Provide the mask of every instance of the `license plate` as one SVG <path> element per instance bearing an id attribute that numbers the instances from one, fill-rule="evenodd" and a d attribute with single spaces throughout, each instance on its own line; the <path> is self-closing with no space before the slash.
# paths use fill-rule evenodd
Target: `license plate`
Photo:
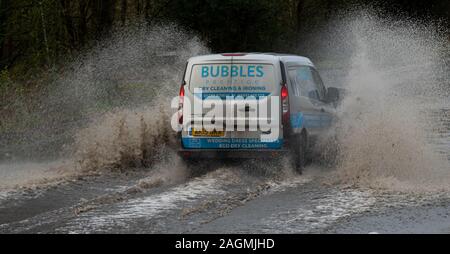
<path id="1" fill-rule="evenodd" d="M 211 137 L 221 137 L 225 136 L 225 132 L 223 131 L 215 131 L 217 130 L 209 131 L 204 130 L 206 129 L 198 130 L 192 129 L 192 136 L 196 136 Z"/>

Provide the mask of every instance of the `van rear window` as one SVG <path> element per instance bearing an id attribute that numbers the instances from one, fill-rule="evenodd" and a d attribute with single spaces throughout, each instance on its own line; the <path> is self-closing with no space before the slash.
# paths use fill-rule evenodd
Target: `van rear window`
<path id="1" fill-rule="evenodd" d="M 234 94 L 249 93 L 270 94 L 275 87 L 275 78 L 273 65 L 269 64 L 222 64 L 205 64 L 193 65 L 191 75 L 189 86 L 191 92 L 195 92 L 197 87 L 202 93 L 212 94 L 215 93 L 227 94 L 226 93 Z"/>

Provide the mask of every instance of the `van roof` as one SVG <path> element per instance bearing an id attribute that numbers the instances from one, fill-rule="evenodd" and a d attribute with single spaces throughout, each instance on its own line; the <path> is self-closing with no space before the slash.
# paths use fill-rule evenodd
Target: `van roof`
<path id="1" fill-rule="evenodd" d="M 296 62 L 301 64 L 310 66 L 314 66 L 311 60 L 306 57 L 289 54 L 269 53 L 264 53 L 254 52 L 250 53 L 231 53 L 213 54 L 191 57 L 188 62 L 205 62 L 203 61 L 210 62 L 219 61 L 228 59 L 232 56 L 234 58 L 241 60 L 255 60 L 259 61 L 266 60 L 271 62 L 275 61 L 290 62 Z"/>

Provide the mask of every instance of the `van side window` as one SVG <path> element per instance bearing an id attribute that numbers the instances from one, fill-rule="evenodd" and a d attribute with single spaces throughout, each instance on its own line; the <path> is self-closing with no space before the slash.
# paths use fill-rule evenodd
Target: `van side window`
<path id="1" fill-rule="evenodd" d="M 293 68 L 289 70 L 289 77 L 294 89 L 294 94 L 297 96 L 305 96 L 315 100 L 321 100 L 320 94 L 316 85 L 312 70 L 309 66 L 299 66 Z"/>
<path id="2" fill-rule="evenodd" d="M 296 96 L 300 96 L 300 87 L 299 82 L 297 78 L 297 73 L 296 69 L 291 69 L 288 71 L 289 77 L 289 79 L 292 86 L 293 92 L 293 94 Z"/>
<path id="3" fill-rule="evenodd" d="M 313 74 L 314 82 L 316 85 L 319 95 L 320 100 L 325 100 L 325 96 L 326 90 L 325 92 L 325 87 L 321 78 L 319 74 L 315 69 L 311 68 Z"/>

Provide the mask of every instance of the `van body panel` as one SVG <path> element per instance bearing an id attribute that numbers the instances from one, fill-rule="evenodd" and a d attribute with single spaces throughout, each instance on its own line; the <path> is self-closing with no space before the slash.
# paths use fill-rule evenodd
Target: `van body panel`
<path id="1" fill-rule="evenodd" d="M 245 121 L 250 122 L 254 120 L 264 120 L 270 119 L 270 115 L 264 119 L 250 115 L 258 109 L 253 107 L 247 110 L 246 105 L 251 106 L 250 100 L 257 100 L 269 107 L 273 95 L 279 96 L 281 84 L 280 80 L 281 74 L 277 57 L 251 54 L 240 56 L 231 56 L 215 55 L 195 57 L 189 60 L 185 77 L 187 89 L 185 94 L 191 101 L 195 100 L 215 104 L 215 100 L 224 100 L 228 97 L 234 98 L 236 102 L 245 106 L 232 109 L 225 104 L 221 112 L 232 112 L 231 118 L 236 119 L 236 124 L 245 122 L 243 131 L 234 131 L 235 125 L 232 131 L 225 130 L 220 137 L 198 137 L 193 135 L 192 127 L 188 127 L 182 131 L 182 143 L 184 148 L 191 149 L 279 149 L 283 146 L 282 131 L 276 140 L 260 140 L 261 134 L 257 124 L 257 130 L 249 130 L 249 125 Z M 194 105 L 191 105 L 191 116 L 194 123 L 197 119 L 201 119 L 208 113 L 209 109 L 194 111 Z M 223 123 L 227 121 L 227 116 L 214 120 Z"/>
<path id="2" fill-rule="evenodd" d="M 189 59 L 184 77 L 185 91 L 185 98 L 197 102 L 215 106 L 218 101 L 231 97 L 241 106 L 231 108 L 228 104 L 223 105 L 222 112 L 231 112 L 221 117 L 214 118 L 214 125 L 204 120 L 211 108 L 194 109 L 193 102 L 188 110 L 187 104 L 183 109 L 183 114 L 185 121 L 181 134 L 182 150 L 191 155 L 196 151 L 202 151 L 211 155 L 216 151 L 226 152 L 231 156 L 237 151 L 247 152 L 252 151 L 259 152 L 286 151 L 286 138 L 293 134 L 298 133 L 306 129 L 311 134 L 319 133 L 328 127 L 331 121 L 331 111 L 325 102 L 318 100 L 313 100 L 303 94 L 293 94 L 297 84 L 289 78 L 289 71 L 298 66 L 304 66 L 315 69 L 313 63 L 307 58 L 298 56 L 267 53 L 248 53 L 244 54 L 218 54 L 193 57 Z M 289 95 L 289 126 L 283 126 L 281 116 L 281 104 L 276 109 L 280 114 L 278 136 L 269 140 L 261 139 L 262 132 L 258 125 L 256 130 L 250 129 L 252 121 L 262 120 L 266 122 L 272 117 L 262 118 L 254 115 L 256 109 L 252 108 L 251 100 L 257 100 L 269 109 L 273 99 L 280 96 L 283 82 L 287 84 Z M 231 131 L 225 124 L 232 117 L 241 123 L 245 122 L 243 131 L 236 131 L 234 125 Z M 201 124 L 202 131 L 194 128 L 196 122 Z M 212 127 L 222 126 L 222 129 L 210 131 Z M 284 68 L 280 68 L 283 63 Z M 283 81 L 283 77 L 287 78 Z"/>
<path id="3" fill-rule="evenodd" d="M 293 133 L 300 133 L 304 130 L 307 130 L 309 135 L 315 135 L 319 134 L 330 127 L 332 123 L 332 117 L 335 111 L 332 105 L 324 101 L 325 95 L 321 98 L 320 96 L 316 97 L 310 95 L 297 86 L 303 86 L 299 83 L 309 81 L 313 81 L 312 75 L 301 75 L 301 71 L 310 71 L 310 73 L 317 72 L 311 61 L 300 61 L 296 62 L 291 60 L 285 63 L 287 75 L 287 81 L 290 93 L 289 92 L 290 114 L 290 122 Z M 296 80 L 297 76 L 301 76 L 303 80 Z M 311 87 L 312 88 L 319 84 L 312 84 Z M 311 82 L 314 83 L 321 83 L 319 82 Z M 295 75 L 299 73 L 300 75 Z"/>

